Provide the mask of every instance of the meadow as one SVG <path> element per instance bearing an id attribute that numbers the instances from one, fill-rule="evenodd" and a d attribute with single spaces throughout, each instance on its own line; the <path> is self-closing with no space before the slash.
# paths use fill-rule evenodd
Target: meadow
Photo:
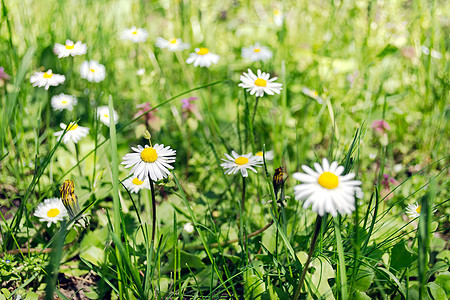
<path id="1" fill-rule="evenodd" d="M 0 299 L 446 299 L 450 297 L 449 203 L 449 58 L 450 1 L 359 0 L 276 1 L 122 0 L 1 0 L 0 50 Z"/>

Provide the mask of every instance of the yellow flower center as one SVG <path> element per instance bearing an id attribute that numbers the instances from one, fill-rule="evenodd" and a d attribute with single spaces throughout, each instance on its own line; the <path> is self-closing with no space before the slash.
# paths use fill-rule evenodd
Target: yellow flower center
<path id="1" fill-rule="evenodd" d="M 75 130 L 78 126 L 78 124 L 70 124 L 68 127 L 68 131 Z"/>
<path id="2" fill-rule="evenodd" d="M 172 44 L 176 44 L 177 43 L 177 39 L 173 39 L 169 42 Z"/>
<path id="3" fill-rule="evenodd" d="M 275 16 L 280 15 L 281 12 L 277 9 L 274 10 L 274 15 L 277 15 Z"/>
<path id="4" fill-rule="evenodd" d="M 131 33 L 135 35 L 137 34 L 137 28 L 136 30 Z"/>
<path id="5" fill-rule="evenodd" d="M 141 151 L 141 152 L 140 156 L 142 160 L 146 162 L 151 163 L 155 162 L 158 158 L 158 155 L 156 151 L 153 147 L 148 147 Z"/>
<path id="6" fill-rule="evenodd" d="M 312 91 L 312 93 L 311 93 L 313 97 L 317 97 L 318 96 L 318 92 L 316 91 Z"/>
<path id="7" fill-rule="evenodd" d="M 205 55 L 209 53 L 209 49 L 204 47 L 201 47 L 197 53 L 197 54 L 201 55 Z"/>
<path id="8" fill-rule="evenodd" d="M 104 114 L 105 119 L 106 118 L 109 118 L 109 115 L 108 114 Z"/>
<path id="9" fill-rule="evenodd" d="M 68 50 L 74 49 L 74 45 L 73 44 L 71 45 L 67 45 L 66 43 L 65 48 Z"/>
<path id="10" fill-rule="evenodd" d="M 262 50 L 259 48 L 255 48 L 254 51 L 256 53 L 260 52 Z"/>
<path id="11" fill-rule="evenodd" d="M 421 206 L 419 206 L 416 208 L 416 211 L 419 215 L 421 212 Z"/>
<path id="12" fill-rule="evenodd" d="M 47 215 L 49 218 L 53 218 L 59 215 L 60 213 L 59 209 L 55 208 L 51 208 L 53 209 L 48 210 Z"/>
<path id="13" fill-rule="evenodd" d="M 90 71 L 92 72 L 96 72 L 94 71 L 96 70 L 91 68 Z"/>
<path id="14" fill-rule="evenodd" d="M 318 183 L 323 187 L 329 189 L 335 189 L 338 185 L 339 183 L 338 176 L 330 172 L 324 172 L 319 176 Z"/>
<path id="15" fill-rule="evenodd" d="M 145 182 L 144 181 L 140 181 L 137 177 L 133 179 L 132 182 L 134 185 L 141 185 Z"/>
<path id="16" fill-rule="evenodd" d="M 48 71 L 44 73 L 43 76 L 43 77 L 47 79 L 51 78 L 53 74 L 52 73 L 51 71 Z"/>
<path id="17" fill-rule="evenodd" d="M 255 156 L 263 156 L 263 152 L 261 151 L 260 151 L 256 153 Z"/>
<path id="18" fill-rule="evenodd" d="M 64 100 L 60 103 L 65 104 L 67 104 L 67 102 L 68 101 Z"/>
<path id="19" fill-rule="evenodd" d="M 249 159 L 245 157 L 241 156 L 242 157 L 239 157 L 235 159 L 235 163 L 239 165 L 244 165 L 248 163 L 249 161 Z"/>
<path id="20" fill-rule="evenodd" d="M 257 78 L 255 81 L 255 85 L 261 87 L 266 87 L 267 83 L 267 81 L 261 78 Z"/>

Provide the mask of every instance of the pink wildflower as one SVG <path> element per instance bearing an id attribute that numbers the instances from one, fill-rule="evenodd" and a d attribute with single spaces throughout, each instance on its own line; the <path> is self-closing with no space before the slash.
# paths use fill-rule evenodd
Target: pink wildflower
<path id="1" fill-rule="evenodd" d="M 136 106 L 139 109 L 133 118 L 135 118 L 141 115 L 147 111 L 151 109 L 152 109 L 152 104 L 151 106 L 150 102 L 146 102 Z M 151 122 L 156 118 L 157 118 L 155 113 L 156 111 L 156 109 L 151 111 L 142 116 L 144 117 L 147 124 L 150 125 Z"/>
<path id="2" fill-rule="evenodd" d="M 376 120 L 372 122 L 371 128 L 375 130 L 375 132 L 382 134 L 391 129 L 389 125 L 386 121 L 382 119 L 383 120 Z"/>

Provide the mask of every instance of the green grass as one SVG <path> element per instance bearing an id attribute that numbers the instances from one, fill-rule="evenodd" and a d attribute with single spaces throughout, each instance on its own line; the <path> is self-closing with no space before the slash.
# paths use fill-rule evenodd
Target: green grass
<path id="1" fill-rule="evenodd" d="M 1 0 L 0 65 L 11 78 L 0 83 L 0 300 L 19 295 L 26 299 L 41 297 L 108 299 L 291 299 L 297 290 L 306 261 L 310 261 L 298 299 L 443 299 L 450 298 L 448 233 L 449 215 L 448 53 L 448 3 L 444 1 L 282 1 L 149 1 Z M 316 214 L 295 199 L 293 173 L 324 158 L 337 161 L 362 182 L 363 196 L 352 215 L 336 217 L 324 216 L 316 231 Z M 177 151 L 174 169 L 168 179 L 155 183 L 155 200 L 148 189 L 133 194 L 122 186 L 129 173 L 119 162 L 132 147 L 149 143 L 143 136 L 144 130 L 151 132 L 151 142 L 170 146 Z M 70 219 L 48 227 L 32 214 L 46 198 L 60 197 L 59 187 L 66 179 L 72 179 L 87 227 Z M 273 150 L 275 156 L 243 181 L 240 175 L 225 175 L 220 165 L 225 152 L 252 153 Z M 238 87 L 239 76 L 248 69 L 268 72 L 284 85 L 281 94 L 257 99 Z M 74 121 L 91 130 L 78 144 L 59 142 L 53 133 L 61 130 L 58 124 Z M 47 90 L 31 86 L 30 77 L 37 71 L 50 69 L 67 77 L 64 84 Z M 200 45 L 221 56 L 218 64 L 208 68 L 195 68 L 184 61 Z M 79 67 L 85 59 L 95 59 L 105 66 L 107 75 L 103 82 L 91 83 L 80 77 Z M 59 59 L 53 53 L 53 45 L 67 40 L 82 41 L 88 45 L 87 55 Z M 252 63 L 241 57 L 241 49 L 257 42 L 272 49 L 273 59 Z M 54 111 L 50 104 L 51 97 L 62 92 L 77 96 L 78 102 L 73 111 Z M 168 39 L 179 36 L 192 47 L 176 54 L 154 46 L 158 36 Z M 136 44 L 119 39 L 121 30 L 134 26 L 145 28 L 150 35 L 146 43 Z M 118 111 L 118 124 L 109 128 L 94 118 L 98 105 Z M 148 124 L 135 106 L 150 101 L 154 117 Z M 380 136 L 371 127 L 373 120 L 385 119 L 392 129 Z M 197 97 L 195 114 L 182 111 L 181 98 Z M 407 216 L 405 207 L 416 202 L 423 208 L 418 219 Z M 284 167 L 283 185 L 274 186 L 273 177 L 276 168 Z M 272 18 L 275 8 L 284 13 L 284 23 L 277 27 Z M 301 92 L 304 87 L 317 91 L 324 104 Z M 441 53 L 440 59 L 422 53 L 421 45 Z M 399 182 L 383 185 L 384 173 Z M 195 227 L 192 234 L 183 229 L 188 221 Z M 156 203 L 156 224 L 153 228 L 152 203 Z M 315 232 L 318 238 L 315 247 L 310 246 Z M 135 74 L 140 68 L 146 69 L 143 75 Z"/>

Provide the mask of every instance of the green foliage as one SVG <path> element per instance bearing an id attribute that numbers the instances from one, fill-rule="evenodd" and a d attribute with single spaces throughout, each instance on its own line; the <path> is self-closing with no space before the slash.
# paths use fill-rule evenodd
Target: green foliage
<path id="1" fill-rule="evenodd" d="M 447 299 L 450 295 L 450 256 L 447 243 L 450 206 L 448 184 L 449 150 L 448 95 L 448 1 L 199 1 L 151 1 L 1 0 L 0 43 L 0 65 L 10 77 L 0 80 L 0 299 L 76 298 L 105 299 L 291 299 L 299 286 L 301 275 L 305 270 L 305 283 L 298 293 L 301 299 Z M 317 215 L 295 198 L 293 188 L 297 183 L 292 174 L 324 158 L 337 162 L 361 181 L 365 196 L 356 203 L 354 214 L 337 218 L 324 216 L 317 233 L 317 245 L 311 246 Z M 125 188 L 129 170 L 119 163 L 130 148 L 149 143 L 143 136 L 144 129 L 150 131 L 152 144 L 163 144 L 177 150 L 173 172 L 163 180 L 156 182 L 154 195 L 146 189 L 133 193 Z M 60 197 L 59 187 L 66 179 L 73 179 L 81 210 L 79 219 L 48 225 L 33 214 L 46 198 Z M 234 149 L 238 154 L 273 150 L 274 158 L 245 178 L 245 190 L 240 173 L 223 175 L 222 159 Z M 280 94 L 256 98 L 238 86 L 241 74 L 249 69 L 267 72 L 284 86 Z M 189 54 L 202 45 L 220 56 L 219 63 L 207 68 L 196 68 L 185 62 Z M 61 129 L 59 125 L 76 121 L 90 132 L 76 143 L 63 143 L 53 134 Z M 86 55 L 59 59 L 53 52 L 55 43 L 64 43 L 66 39 L 85 42 L 88 48 Z M 30 78 L 35 72 L 49 70 L 66 77 L 64 84 L 46 89 L 31 86 Z M 91 83 L 80 77 L 80 64 L 85 60 L 97 60 L 106 67 L 105 80 Z M 241 57 L 241 49 L 257 42 L 273 51 L 273 57 L 265 62 L 252 62 Z M 169 39 L 181 37 L 191 48 L 176 53 L 154 46 L 157 36 Z M 120 39 L 121 31 L 134 25 L 148 30 L 148 41 L 137 44 Z M 54 111 L 50 99 L 61 93 L 77 96 L 78 104 L 71 110 Z M 96 107 L 107 106 L 110 116 L 116 110 L 120 119 L 109 128 L 96 118 Z M 420 217 L 410 216 L 405 209 L 413 202 L 421 205 Z M 373 130 L 372 121 L 384 119 L 391 130 Z M 181 98 L 197 97 L 190 109 L 183 108 Z M 281 165 L 283 174 L 275 187 L 273 175 Z M 156 204 L 156 224 L 154 228 L 152 205 Z M 136 107 L 149 101 L 147 111 Z M 305 266 L 312 248 L 309 266 Z"/>

